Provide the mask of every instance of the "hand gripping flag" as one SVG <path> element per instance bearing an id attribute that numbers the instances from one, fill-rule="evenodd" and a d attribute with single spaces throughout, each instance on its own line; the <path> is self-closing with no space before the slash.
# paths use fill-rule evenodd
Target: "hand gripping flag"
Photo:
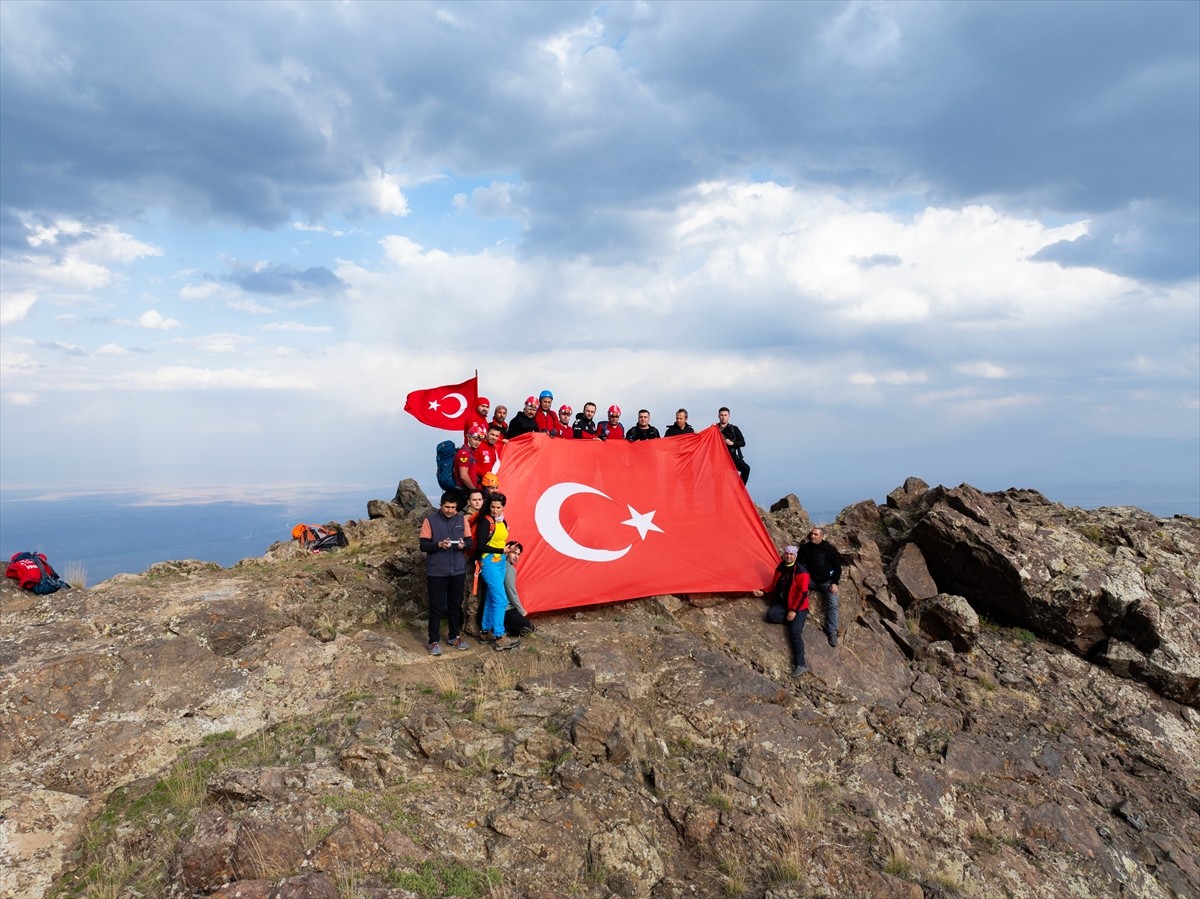
<path id="1" fill-rule="evenodd" d="M 459 384 L 412 391 L 407 396 L 404 409 L 423 423 L 432 427 L 449 430 L 462 430 L 465 422 L 464 414 L 476 407 L 478 394 L 476 376 Z"/>
<path id="2" fill-rule="evenodd" d="M 697 433 L 652 441 L 565 441 L 538 434 L 523 435 L 505 445 L 502 487 L 509 501 L 505 510 L 511 538 L 522 542 L 525 549 L 517 570 L 519 591 L 525 608 L 534 612 L 665 594 L 751 591 L 768 585 L 779 557 L 740 479 L 716 426 Z"/>

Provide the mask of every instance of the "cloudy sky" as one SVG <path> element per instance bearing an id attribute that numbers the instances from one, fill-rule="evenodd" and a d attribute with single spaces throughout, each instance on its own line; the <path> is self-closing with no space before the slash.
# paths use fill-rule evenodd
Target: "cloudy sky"
<path id="1" fill-rule="evenodd" d="M 762 504 L 794 491 L 809 506 L 881 497 L 911 474 L 933 483 L 1034 487 L 1071 504 L 1129 503 L 1200 514 L 1200 3 L 949 3 L 43 3 L 9 0 L 0 5 L 0 478 L 5 486 L 274 494 L 301 485 L 378 485 L 383 497 L 406 475 L 433 489 L 433 445 L 444 437 L 401 411 L 408 390 L 460 381 L 478 368 L 483 393 L 511 406 L 547 386 L 559 402 L 648 407 L 661 428 L 681 405 L 702 425 L 725 403 L 747 435 L 751 494 Z"/>

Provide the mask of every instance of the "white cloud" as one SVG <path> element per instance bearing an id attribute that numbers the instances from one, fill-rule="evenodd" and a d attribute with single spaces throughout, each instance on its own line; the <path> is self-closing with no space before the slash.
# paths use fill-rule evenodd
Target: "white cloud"
<path id="1" fill-rule="evenodd" d="M 290 374 L 273 373 L 257 369 L 209 369 L 183 365 L 156 368 L 149 371 L 133 373 L 128 385 L 134 389 L 164 391 L 179 390 L 183 391 L 240 389 L 251 390 L 308 390 L 317 386 L 311 378 L 297 378 Z"/>
<path id="2" fill-rule="evenodd" d="M 523 199 L 519 197 L 522 192 L 519 186 L 508 182 L 492 182 L 489 186 L 477 188 L 471 194 L 471 205 L 481 215 L 487 217 L 498 217 L 505 216 L 519 218 L 525 217 L 527 213 Z"/>
<path id="3" fill-rule="evenodd" d="M 987 361 L 980 360 L 961 364 L 955 367 L 955 371 L 968 376 L 989 379 L 1001 379 L 1009 377 L 1009 372 L 1003 367 Z"/>
<path id="4" fill-rule="evenodd" d="M 4 395 L 6 401 L 10 404 L 17 406 L 30 406 L 36 404 L 39 400 L 38 395 L 34 393 L 20 392 L 7 392 Z"/>
<path id="5" fill-rule="evenodd" d="M 302 323 L 291 321 L 284 322 L 273 322 L 262 326 L 262 330 L 267 331 L 287 331 L 305 333 L 327 333 L 333 330 L 330 326 L 308 325 Z"/>
<path id="6" fill-rule="evenodd" d="M 184 300 L 193 301 L 202 301 L 210 298 L 218 294 L 222 291 L 223 287 L 214 281 L 205 281 L 197 284 L 190 284 L 183 287 L 180 291 L 180 298 Z"/>
<path id="7" fill-rule="evenodd" d="M 407 198 L 402 190 L 402 182 L 398 176 L 378 171 L 369 180 L 369 193 L 372 206 L 380 212 L 400 217 L 408 216 L 410 212 Z"/>
<path id="8" fill-rule="evenodd" d="M 300 221 L 294 221 L 291 226 L 296 230 L 304 232 L 313 232 L 325 234 L 338 237 L 344 236 L 346 232 L 340 229 L 336 229 L 321 225 L 311 224 Z"/>
<path id="9" fill-rule="evenodd" d="M 271 315 L 275 314 L 275 310 L 248 298 L 230 299 L 226 305 L 231 309 L 238 311 L 256 315 Z"/>
<path id="10" fill-rule="evenodd" d="M 150 330 L 170 330 L 182 327 L 181 323 L 174 319 L 164 317 L 160 312 L 154 309 L 150 309 L 141 314 L 136 321 L 137 326 Z"/>
<path id="11" fill-rule="evenodd" d="M 94 355 L 99 356 L 127 357 L 134 355 L 131 351 L 121 345 L 114 343 L 107 343 L 95 350 Z"/>
<path id="12" fill-rule="evenodd" d="M 194 338 L 173 340 L 175 344 L 194 348 L 204 352 L 219 354 L 228 354 L 238 352 L 254 344 L 254 338 L 245 335 L 228 332 L 205 335 Z"/>
<path id="13" fill-rule="evenodd" d="M 0 325 L 10 325 L 24 320 L 37 301 L 37 294 L 32 291 L 18 291 L 12 292 L 4 291 L 0 296 Z"/>

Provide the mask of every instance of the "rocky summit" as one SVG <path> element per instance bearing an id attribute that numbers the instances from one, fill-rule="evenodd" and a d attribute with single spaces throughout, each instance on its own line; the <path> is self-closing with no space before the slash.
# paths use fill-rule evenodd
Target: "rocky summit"
<path id="1" fill-rule="evenodd" d="M 909 480 L 885 501 L 847 507 L 827 533 L 844 557 L 839 647 L 824 640 L 819 599 L 806 629 L 810 673 L 793 678 L 784 628 L 763 621 L 764 601 L 748 596 L 668 596 L 536 616 L 537 632 L 506 654 L 482 646 L 432 659 L 424 650 L 424 577 L 415 528 L 430 504 L 413 480 L 402 481 L 393 499 L 371 501 L 366 519 L 343 523 L 349 547 L 313 556 L 286 542 L 228 569 L 192 561 L 158 563 L 143 573 L 42 597 L 3 586 L 0 895 L 16 897 L 239 897 L 245 899 L 465 896 L 550 897 L 1198 897 L 1200 885 L 1200 520 L 1159 518 L 1133 508 L 1069 509 L 1027 489 L 988 493 Z M 761 515 L 776 543 L 797 542 L 811 525 L 799 500 L 789 495 Z"/>

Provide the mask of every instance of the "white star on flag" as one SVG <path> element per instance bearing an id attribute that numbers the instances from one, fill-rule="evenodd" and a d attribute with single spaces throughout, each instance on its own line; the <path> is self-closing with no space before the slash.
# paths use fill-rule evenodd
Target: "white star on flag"
<path id="1" fill-rule="evenodd" d="M 432 410 L 438 410 L 440 405 L 438 400 L 431 400 L 429 403 L 429 408 Z"/>
<path id="2" fill-rule="evenodd" d="M 639 513 L 632 506 L 626 505 L 632 517 L 620 524 L 631 526 L 637 529 L 640 537 L 644 542 L 647 532 L 652 530 L 656 532 L 663 533 L 662 529 L 653 523 L 652 519 L 656 510 L 645 513 Z"/>

